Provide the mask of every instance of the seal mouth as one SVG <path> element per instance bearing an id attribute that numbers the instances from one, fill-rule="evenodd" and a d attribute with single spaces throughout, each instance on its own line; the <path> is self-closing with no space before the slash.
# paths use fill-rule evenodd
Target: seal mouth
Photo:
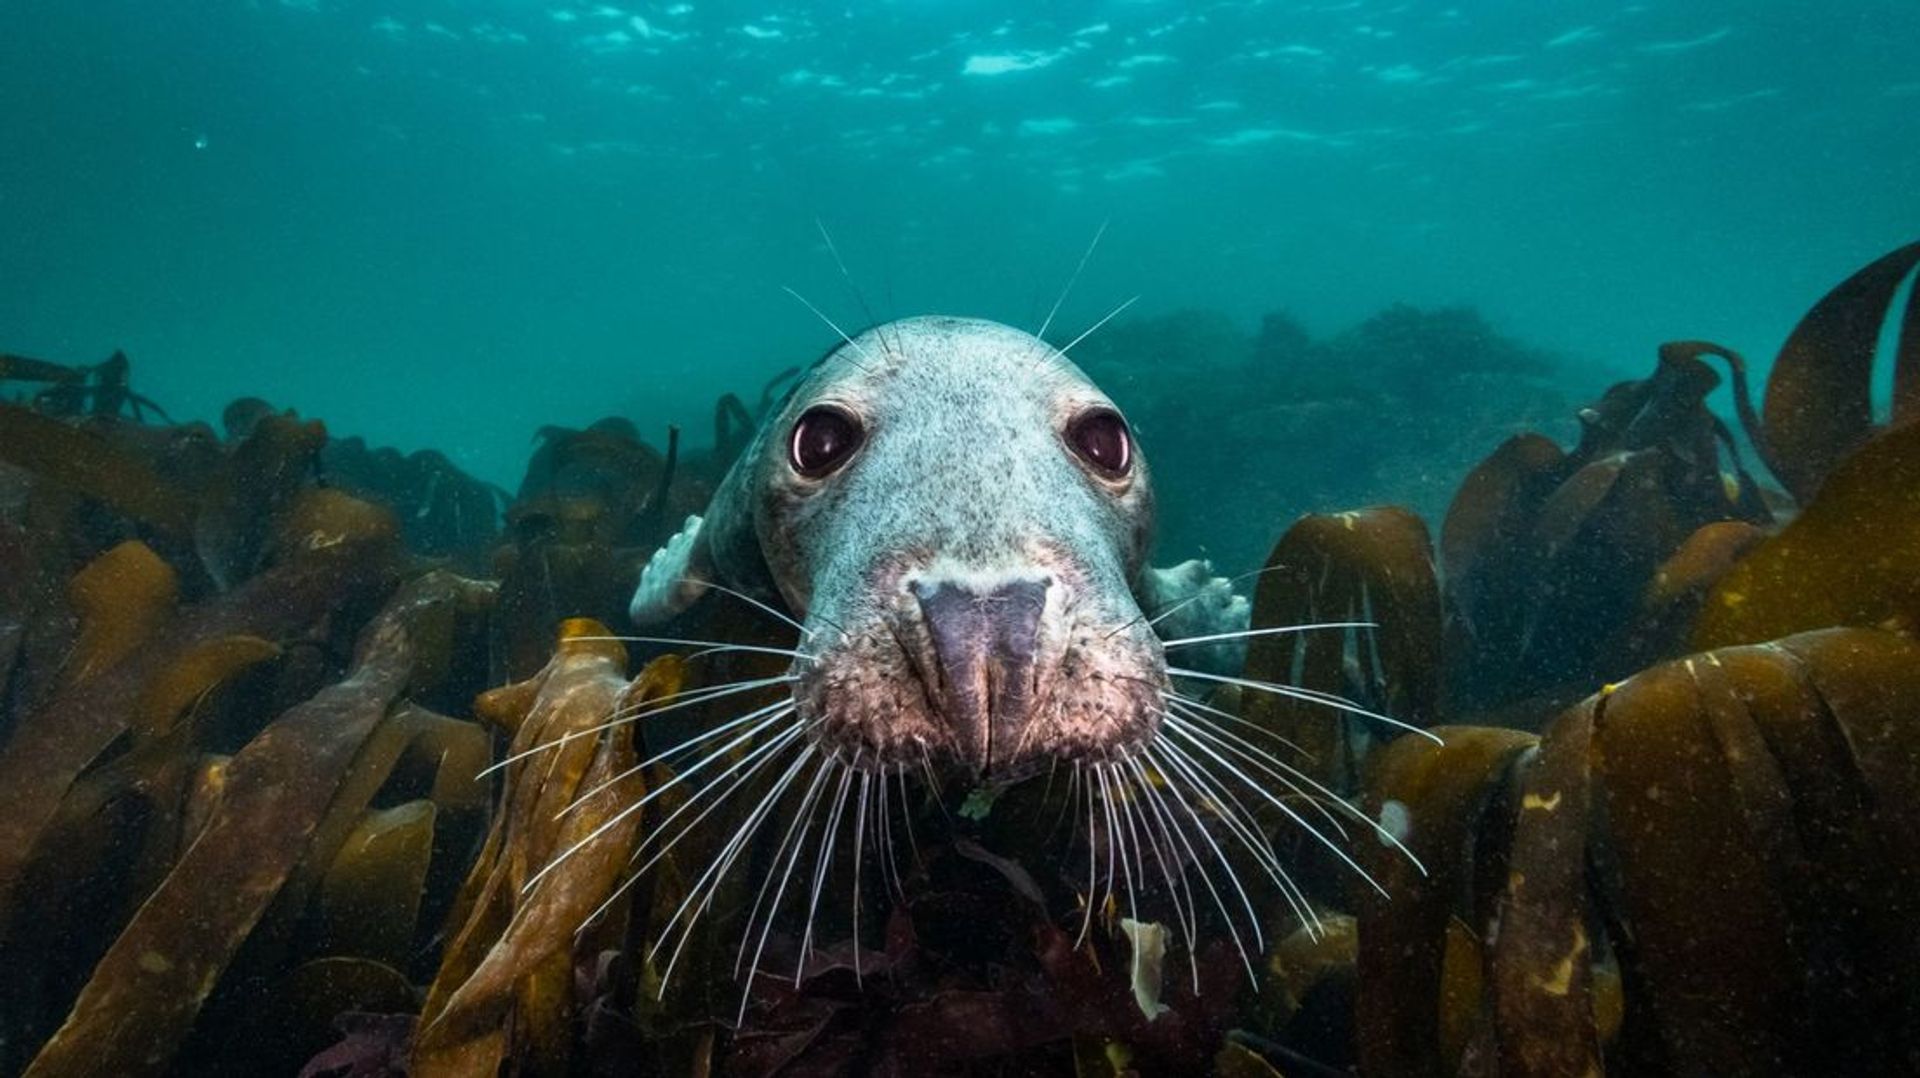
<path id="1" fill-rule="evenodd" d="M 901 572 L 889 590 L 896 600 L 878 607 L 859 630 L 837 633 L 800 667 L 796 702 L 817 743 L 843 760 L 880 769 L 925 763 L 962 772 L 973 781 L 997 785 L 1017 782 L 1061 761 L 1125 759 L 1152 739 L 1168 678 L 1156 638 L 1141 625 L 1096 616 L 1070 573 L 1035 569 L 999 573 Z"/>

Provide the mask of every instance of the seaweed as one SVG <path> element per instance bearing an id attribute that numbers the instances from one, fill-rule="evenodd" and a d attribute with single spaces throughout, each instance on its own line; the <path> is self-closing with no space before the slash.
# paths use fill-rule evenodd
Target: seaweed
<path id="1" fill-rule="evenodd" d="M 1872 350 L 1920 246 L 1890 254 L 1819 301 L 1788 342 L 1756 410 L 1739 354 L 1702 340 L 1664 344 L 1648 377 L 1613 386 L 1582 413 L 1570 446 L 1505 425 L 1550 399 L 1523 384 L 1549 360 L 1498 338 L 1472 313 L 1396 309 L 1327 342 L 1276 316 L 1253 339 L 1202 315 L 1171 320 L 1089 359 L 1114 362 L 1157 340 L 1180 378 L 1224 357 L 1268 401 L 1249 420 L 1372 440 L 1358 418 L 1429 395 L 1408 451 L 1505 438 L 1462 482 L 1434 544 L 1420 516 L 1391 507 L 1301 516 L 1275 546 L 1255 590 L 1255 627 L 1325 626 L 1250 640 L 1248 677 L 1299 687 L 1312 701 L 1219 690 L 1206 704 L 1297 743 L 1301 770 L 1349 797 L 1419 859 L 1369 839 L 1349 848 L 1390 901 L 1261 814 L 1313 908 L 1263 899 L 1257 994 L 1203 909 L 1190 977 L 1161 924 L 1098 901 L 1053 840 L 1057 791 L 1021 785 L 948 820 L 943 790 L 900 798 L 916 839 L 893 890 L 817 920 L 811 942 L 773 925 L 767 954 L 794 974 L 736 982 L 731 962 L 752 876 L 727 881 L 665 994 L 652 945 L 732 828 L 701 828 L 636 879 L 629 854 L 688 799 L 662 754 L 718 712 L 646 713 L 686 687 L 776 671 L 778 655 L 658 656 L 633 679 L 618 631 L 632 577 L 669 524 L 698 507 L 785 380 L 717 404 L 715 450 L 652 449 L 623 420 L 545 431 L 513 504 L 435 455 L 372 450 L 253 398 L 229 407 L 224 442 L 202 425 L 145 426 L 124 365 L 94 372 L 5 358 L 0 375 L 59 389 L 0 415 L 0 963 L 37 974 L 0 980 L 0 1071 L 35 1073 L 832 1073 L 1476 1073 L 1883 1073 L 1917 1068 L 1920 875 L 1920 594 L 1916 594 L 1915 305 L 1907 303 L 1885 423 L 1871 413 Z M 712 603 L 691 638 L 791 644 L 788 627 Z M 1729 373 L 1741 429 L 1787 493 L 1768 490 L 1744 465 L 1735 433 L 1706 404 Z M 1268 514 L 1292 477 L 1264 473 L 1235 487 L 1237 513 Z M 1203 423 L 1228 395 L 1209 386 L 1177 402 Z M 1240 431 L 1207 451 L 1269 453 L 1275 441 Z M 1446 410 L 1505 378 L 1518 382 L 1457 416 Z M 498 585 L 452 576 L 448 564 L 498 571 Z M 768 838 L 742 862 L 768 870 Z M 847 883 L 846 850 L 822 878 Z"/>

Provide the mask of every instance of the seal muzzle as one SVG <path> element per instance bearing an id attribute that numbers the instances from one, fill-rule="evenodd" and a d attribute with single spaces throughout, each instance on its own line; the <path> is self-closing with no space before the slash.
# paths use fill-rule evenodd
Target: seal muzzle
<path id="1" fill-rule="evenodd" d="M 979 589 L 952 580 L 914 580 L 910 585 L 931 646 L 933 668 L 925 679 L 939 714 L 949 730 L 956 755 L 978 775 L 1015 767 L 1017 748 L 1030 740 L 1022 736 L 1032 718 L 1036 691 L 1040 628 L 1052 580 L 1048 577 L 1014 580 Z"/>

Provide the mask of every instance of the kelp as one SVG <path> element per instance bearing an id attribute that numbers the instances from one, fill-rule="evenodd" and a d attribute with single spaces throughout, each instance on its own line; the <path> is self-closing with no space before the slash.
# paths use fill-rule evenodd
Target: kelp
<path id="1" fill-rule="evenodd" d="M 1920 627 L 1920 424 L 1907 424 L 1886 432 L 1834 467 L 1821 484 L 1819 494 L 1795 519 L 1717 579 L 1692 630 L 1695 644 L 1702 647 L 1757 642 L 1805 629 L 1838 624 L 1868 625 L 1893 620 Z"/>
<path id="2" fill-rule="evenodd" d="M 48 414 L 114 416 L 129 412 L 136 421 L 144 421 L 146 412 L 151 411 L 164 421 L 168 418 L 163 409 L 149 399 L 133 391 L 130 386 L 131 365 L 124 353 L 117 351 L 99 364 L 73 366 L 11 354 L 0 354 L 0 382 L 17 381 L 48 384 L 32 396 L 33 407 Z"/>
<path id="3" fill-rule="evenodd" d="M 451 631 L 433 620 L 449 621 L 474 598 L 456 578 L 430 576 L 408 587 L 366 631 L 349 676 L 268 726 L 227 767 L 221 797 L 204 829 L 102 958 L 60 1030 L 44 1045 L 25 1073 L 39 1075 L 152 1072 L 180 1044 L 223 971 L 291 878 L 297 880 L 303 856 L 328 863 L 347 827 L 326 825 L 327 810 L 352 782 L 376 785 L 385 772 L 373 767 L 351 772 L 363 746 L 416 673 L 415 664 L 440 662 L 428 650 Z"/>
<path id="4" fill-rule="evenodd" d="M 1363 865 L 1387 893 L 1366 892 L 1359 904 L 1356 1023 L 1361 1065 L 1368 1074 L 1454 1074 L 1464 1047 L 1460 1031 L 1470 1024 L 1442 1011 L 1478 1005 L 1477 993 L 1448 993 L 1448 973 L 1462 971 L 1461 961 L 1447 962 L 1455 923 L 1476 943 L 1489 935 L 1490 908 L 1461 907 L 1461 896 L 1474 894 L 1475 858 L 1483 855 L 1493 829 L 1485 821 L 1516 759 L 1535 745 L 1536 738 L 1521 731 L 1444 726 L 1433 729 L 1444 744 L 1404 737 L 1384 747 L 1370 760 L 1365 807 L 1371 816 L 1404 821 L 1404 842 L 1413 857 L 1375 842 L 1363 847 Z M 1386 815 L 1389 800 L 1398 808 Z"/>
<path id="5" fill-rule="evenodd" d="M 1723 649 L 1661 664 L 1570 709 L 1546 731 L 1536 752 L 1514 753 L 1516 732 L 1451 728 L 1445 750 L 1408 738 L 1390 745 L 1369 772 L 1368 806 L 1408 805 L 1409 843 L 1431 875 L 1393 882 L 1394 899 L 1361 906 L 1359 1014 L 1363 1068 L 1369 1073 L 1451 1073 L 1462 1064 L 1453 1038 L 1433 1035 L 1457 1001 L 1440 984 L 1460 924 L 1490 943 L 1473 954 L 1475 992 L 1464 1003 L 1503 1075 L 1599 1074 L 1602 1065 L 1680 1073 L 1882 1073 L 1909 1065 L 1916 1031 L 1908 999 L 1917 951 L 1910 925 L 1920 861 L 1908 808 L 1920 771 L 1920 646 L 1907 636 L 1870 629 L 1834 629 L 1791 637 L 1764 646 Z M 1450 755 L 1475 756 L 1481 744 L 1509 746 L 1485 765 L 1448 764 Z M 1455 790 L 1464 803 L 1433 802 L 1438 790 Z M 1501 771 L 1517 766 L 1515 797 Z"/>
<path id="6" fill-rule="evenodd" d="M 1416 727 L 1434 721 L 1439 701 L 1441 607 L 1427 532 L 1419 518 L 1402 509 L 1383 507 L 1325 516 L 1309 515 L 1294 524 L 1275 547 L 1255 592 L 1252 619 L 1259 626 L 1326 625 L 1330 628 L 1255 637 L 1248 644 L 1246 676 L 1340 697 L 1352 696 Z M 1243 693 L 1243 716 L 1298 746 L 1306 769 L 1335 789 L 1349 789 L 1362 747 L 1355 743 L 1353 726 L 1326 722 L 1326 704 L 1280 694 Z M 1339 623 L 1376 622 L 1373 629 L 1347 628 Z"/>
<path id="7" fill-rule="evenodd" d="M 137 453 L 120 446 L 97 431 L 74 425 L 12 404 L 0 403 L 0 459 L 55 484 L 76 490 L 145 525 L 172 536 L 185 536 L 192 531 L 195 511 L 191 494 L 169 481 Z"/>
<path id="8" fill-rule="evenodd" d="M 1555 702 L 1595 681 L 1622 675 L 1655 658 L 1674 641 L 1675 604 L 1696 596 L 1707 581 L 1689 577 L 1694 594 L 1660 594 L 1651 583 L 1663 570 L 1698 568 L 1703 558 L 1671 563 L 1701 530 L 1738 522 L 1756 528 L 1772 519 L 1759 485 L 1743 468 L 1730 429 L 1706 408 L 1705 397 L 1721 380 L 1701 356 L 1726 358 L 1744 397 L 1744 366 L 1737 356 L 1705 341 L 1663 344 L 1652 376 L 1616 385 L 1581 413 L 1582 440 L 1569 452 L 1536 435 L 1516 435 L 1467 476 L 1447 513 L 1440 541 L 1449 606 L 1449 651 L 1461 658 L 1449 684 L 1457 709 L 1494 709 L 1528 697 L 1542 697 L 1535 714 L 1550 713 Z"/>
<path id="9" fill-rule="evenodd" d="M 625 880 L 626 855 L 640 824 L 639 813 L 624 811 L 644 793 L 644 779 L 635 767 L 631 722 L 600 729 L 619 706 L 635 707 L 679 691 L 678 659 L 659 659 L 628 686 L 624 651 L 599 623 L 579 618 L 564 624 L 554 658 L 536 678 L 491 692 L 477 706 L 483 715 L 513 732 L 510 754 L 533 753 L 508 766 L 507 800 L 466 883 L 445 956 L 427 998 L 412 1059 L 412 1073 L 423 1075 L 492 1074 L 509 1061 L 524 1073 L 565 1073 L 570 1053 L 572 1023 L 586 1001 L 575 997 L 575 972 L 582 962 L 624 935 L 624 914 L 603 908 Z"/>
<path id="10" fill-rule="evenodd" d="M 1811 501 L 1829 472 L 1866 443 L 1876 429 L 1872 397 L 1875 364 L 1881 335 L 1902 283 L 1920 264 L 1920 241 L 1888 253 L 1845 280 L 1810 309 L 1785 342 L 1770 373 L 1759 433 L 1749 432 L 1771 470 L 1801 502 Z M 1891 423 L 1897 427 L 1920 417 L 1920 296 L 1909 294 L 1893 364 Z"/>
<path id="11" fill-rule="evenodd" d="M 369 448 L 361 438 L 330 439 L 320 450 L 319 471 L 329 485 L 390 508 L 403 526 L 408 548 L 427 556 L 453 558 L 463 569 L 480 570 L 500 535 L 501 512 L 508 500 L 505 492 L 462 471 L 440 451 L 420 450 L 404 455 L 392 448 Z"/>

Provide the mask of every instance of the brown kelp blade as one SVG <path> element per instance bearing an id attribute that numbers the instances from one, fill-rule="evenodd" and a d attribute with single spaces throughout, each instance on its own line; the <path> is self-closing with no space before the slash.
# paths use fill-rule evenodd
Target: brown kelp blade
<path id="1" fill-rule="evenodd" d="M 1810 309 L 1786 341 L 1771 370 L 1763 407 L 1765 434 L 1763 450 L 1769 467 L 1797 500 L 1811 501 L 1829 472 L 1870 437 L 1875 426 L 1871 398 L 1874 363 L 1882 330 L 1901 284 L 1920 263 L 1920 241 L 1884 255 L 1841 283 Z M 1920 296 L 1910 294 L 1895 363 L 1893 417 L 1897 425 L 1920 416 L 1920 312 Z"/>
<path id="2" fill-rule="evenodd" d="M 659 659 L 628 686 L 624 652 L 597 622 L 577 618 L 564 623 L 559 649 L 535 679 L 483 696 L 479 709 L 516 730 L 510 753 L 554 746 L 510 763 L 503 807 L 457 908 L 458 922 L 427 1000 L 412 1061 L 413 1073 L 424 1075 L 490 1074 L 507 1060 L 545 1073 L 565 1069 L 576 1006 L 575 974 L 578 955 L 624 933 L 621 919 L 601 913 L 627 876 L 628 857 L 643 814 L 630 810 L 644 792 L 644 777 L 635 770 L 634 733 L 630 722 L 596 731 L 618 707 L 678 692 L 678 659 Z"/>
<path id="3" fill-rule="evenodd" d="M 1452 1074 L 1459 1047 L 1441 1035 L 1449 921 L 1464 918 L 1470 932 L 1485 935 L 1486 926 L 1472 909 L 1459 909 L 1459 896 L 1471 893 L 1476 851 L 1507 825 L 1489 817 L 1489 810 L 1515 760 L 1536 743 L 1535 736 L 1520 731 L 1464 726 L 1434 728 L 1444 744 L 1404 737 L 1380 749 L 1369 762 L 1364 808 L 1370 816 L 1403 833 L 1419 865 L 1400 851 L 1372 840 L 1359 844 L 1364 864 L 1390 896 L 1369 892 L 1361 897 L 1356 1024 L 1362 1067 L 1368 1074 Z M 1477 999 L 1463 1002 L 1477 1008 Z"/>
<path id="4" fill-rule="evenodd" d="M 308 849 L 305 843 L 288 839 L 311 832 L 343 785 L 366 740 L 407 685 L 428 621 L 452 617 L 462 601 L 462 581 L 435 573 L 408 587 L 364 633 L 352 673 L 272 724 L 235 757 L 227 771 L 224 794 L 207 827 L 102 958 L 60 1030 L 40 1051 L 26 1073 L 38 1076 L 148 1073 L 161 1066 L 181 1041 L 240 944 L 248 937 Z"/>
<path id="5" fill-rule="evenodd" d="M 117 445 L 95 431 L 61 421 L 16 405 L 0 403 L 0 460 L 25 469 L 49 481 L 101 501 L 113 509 L 169 535 L 184 536 L 192 529 L 195 509 L 192 495 L 163 478 L 145 459 Z"/>
<path id="6" fill-rule="evenodd" d="M 1490 976 L 1502 1072 L 1515 1076 L 1598 1075 L 1601 1061 L 1601 1035 L 1594 1009 L 1588 872 L 1591 772 L 1590 740 L 1596 710 L 1605 697 L 1593 697 L 1562 714 L 1543 734 L 1539 748 L 1521 771 Z"/>
<path id="7" fill-rule="evenodd" d="M 1693 644 L 1700 648 L 1766 641 L 1799 631 L 1837 625 L 1873 625 L 1889 619 L 1920 625 L 1920 423 L 1889 429 L 1832 470 L 1812 502 L 1786 528 L 1739 561 L 1710 591 L 1693 630 Z"/>
<path id="8" fill-rule="evenodd" d="M 1374 629 L 1332 629 L 1256 636 L 1249 641 L 1247 677 L 1341 697 L 1357 693 L 1373 708 L 1399 722 L 1423 727 L 1437 715 L 1440 672 L 1440 602 L 1426 526 L 1415 514 L 1395 507 L 1377 507 L 1347 513 L 1303 516 L 1277 543 L 1256 592 L 1251 622 L 1255 628 L 1367 620 Z M 1310 760 L 1300 766 L 1337 788 L 1349 783 L 1354 747 L 1348 734 L 1347 714 L 1324 703 L 1252 691 L 1241 694 L 1245 717 L 1301 747 Z"/>

